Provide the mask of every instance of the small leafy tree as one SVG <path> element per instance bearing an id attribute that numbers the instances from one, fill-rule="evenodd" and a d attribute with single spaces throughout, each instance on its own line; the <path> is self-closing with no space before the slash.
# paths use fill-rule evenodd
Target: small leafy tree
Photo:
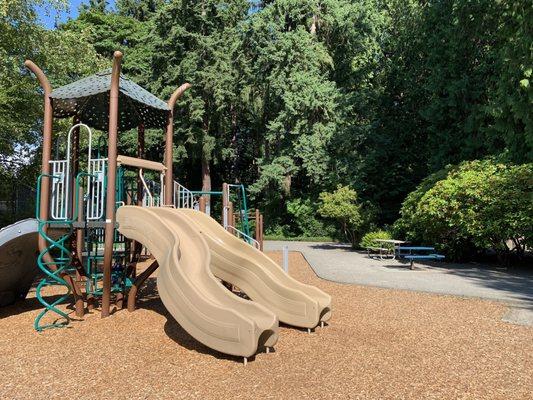
<path id="1" fill-rule="evenodd" d="M 360 247 L 365 248 L 377 246 L 375 240 L 380 239 L 382 239 L 387 240 L 392 239 L 391 235 L 388 231 L 382 230 L 377 230 L 375 231 L 367 232 L 362 238 L 360 243 Z M 386 243 L 384 247 L 388 248 Z"/>
<path id="2" fill-rule="evenodd" d="M 322 203 L 318 211 L 324 217 L 336 220 L 340 225 L 341 231 L 348 241 L 355 247 L 359 240 L 361 233 L 361 228 L 363 224 L 363 219 L 361 215 L 361 207 L 357 201 L 357 195 L 356 191 L 347 186 L 339 185 L 335 191 L 331 193 L 325 192 L 320 193 L 320 199 Z"/>

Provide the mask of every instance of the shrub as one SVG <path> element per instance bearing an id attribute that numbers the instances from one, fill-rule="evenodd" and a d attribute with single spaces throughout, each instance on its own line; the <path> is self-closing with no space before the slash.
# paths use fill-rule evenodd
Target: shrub
<path id="1" fill-rule="evenodd" d="M 533 164 L 513 165 L 497 163 L 492 160 L 468 161 L 428 177 L 415 191 L 408 195 L 402 206 L 400 219 L 395 223 L 395 231 L 404 235 L 409 240 L 436 245 L 450 257 L 456 259 L 464 258 L 473 251 L 490 248 L 507 255 L 511 250 L 521 255 L 527 245 L 531 245 L 533 238 Z M 509 245 L 509 241 L 513 243 L 512 250 Z"/>
<path id="2" fill-rule="evenodd" d="M 372 247 L 376 246 L 376 244 L 375 240 L 378 239 L 382 239 L 387 240 L 392 239 L 391 235 L 388 231 L 380 230 L 375 230 L 377 231 L 372 231 L 365 234 L 362 238 L 359 245 L 363 248 Z"/>
<path id="3" fill-rule="evenodd" d="M 302 237 L 311 237 L 326 236 L 331 234 L 331 227 L 325 225 L 323 221 L 317 219 L 317 215 L 316 202 L 311 201 L 311 199 L 303 199 L 299 198 L 287 202 L 287 213 L 291 216 L 292 224 L 296 231 L 296 235 Z"/>
<path id="4" fill-rule="evenodd" d="M 331 193 L 323 192 L 319 196 L 322 203 L 318 211 L 324 217 L 334 219 L 340 224 L 341 232 L 354 248 L 360 239 L 361 228 L 364 222 L 361 216 L 361 207 L 357 202 L 357 195 L 356 191 L 346 186 L 339 185 L 335 191 Z"/>

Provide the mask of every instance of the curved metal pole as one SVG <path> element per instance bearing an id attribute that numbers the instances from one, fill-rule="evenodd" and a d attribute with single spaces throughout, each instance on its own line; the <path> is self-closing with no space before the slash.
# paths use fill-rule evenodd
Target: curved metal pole
<path id="1" fill-rule="evenodd" d="M 24 64 L 29 70 L 35 74 L 44 93 L 44 108 L 43 131 L 42 161 L 41 172 L 44 176 L 42 178 L 39 196 L 40 196 L 39 220 L 43 221 L 47 221 L 49 216 L 50 188 L 50 178 L 45 175 L 50 175 L 50 163 L 52 144 L 53 111 L 50 96 L 52 88 L 44 72 L 34 63 L 30 60 L 26 60 Z M 83 299 L 81 291 L 76 283 L 69 274 L 64 273 L 60 275 L 71 287 L 75 302 L 76 313 L 79 317 L 83 315 Z M 38 235 L 38 249 L 41 254 L 47 249 L 47 243 L 44 235 Z M 45 262 L 49 263 L 48 267 L 53 270 L 58 269 L 49 253 L 46 253 L 43 258 Z M 45 224 L 42 229 L 46 236 L 48 230 Z"/>
<path id="2" fill-rule="evenodd" d="M 165 188 L 164 199 L 164 205 L 173 205 L 173 126 L 174 107 L 177 101 L 187 89 L 193 86 L 189 83 L 184 83 L 174 91 L 167 103 L 170 109 L 170 111 L 166 129 L 166 140 L 164 162 L 166 168 L 164 184 Z"/>
<path id="3" fill-rule="evenodd" d="M 121 69 L 122 52 L 116 50 L 114 54 L 112 73 L 111 78 L 109 112 L 108 141 L 108 162 L 107 181 L 106 204 L 105 236 L 104 251 L 103 276 L 103 287 L 101 317 L 103 318 L 109 316 L 110 312 L 111 284 L 111 267 L 113 255 L 113 249 L 115 222 L 115 194 L 117 162 L 116 163 L 117 153 L 118 117 L 119 95 L 119 84 Z"/>
<path id="4" fill-rule="evenodd" d="M 35 64 L 31 60 L 26 60 L 24 64 L 29 70 L 35 74 L 44 93 L 44 110 L 43 133 L 42 162 L 41 173 L 44 175 L 41 182 L 39 218 L 43 221 L 48 220 L 48 215 L 50 196 L 50 180 L 48 176 L 50 173 L 50 163 L 52 144 L 52 128 L 53 118 L 51 101 L 49 96 L 52 91 L 52 88 L 44 72 Z M 47 246 L 45 238 L 39 234 L 38 243 L 40 253 L 45 250 Z M 48 227 L 43 227 L 43 231 L 46 233 Z"/>

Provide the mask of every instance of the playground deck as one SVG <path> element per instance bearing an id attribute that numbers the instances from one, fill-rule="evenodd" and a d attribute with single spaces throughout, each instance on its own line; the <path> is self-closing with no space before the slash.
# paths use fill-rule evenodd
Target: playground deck
<path id="1" fill-rule="evenodd" d="M 290 273 L 297 279 L 314 285 L 332 294 L 335 312 L 330 325 L 309 335 L 304 331 L 286 327 L 280 328 L 280 339 L 273 354 L 258 354 L 245 368 L 240 359 L 218 353 L 195 341 L 170 317 L 157 296 L 154 279 L 150 280 L 139 309 L 132 314 L 122 310 L 111 318 L 101 319 L 99 312 L 84 316 L 85 322 L 74 322 L 67 328 L 38 333 L 30 327 L 41 306 L 34 297 L 19 305 L 0 309 L 0 364 L 2 371 L 0 398 L 21 399 L 77 398 L 92 399 L 117 398 L 206 399 L 265 398 L 280 399 L 297 398 L 382 399 L 397 398 L 427 399 L 444 398 L 479 399 L 518 399 L 533 398 L 533 328 L 505 323 L 501 319 L 508 307 L 498 302 L 335 283 L 318 279 L 300 253 L 290 253 Z M 272 256 L 280 263 L 282 254 L 277 253 Z"/>

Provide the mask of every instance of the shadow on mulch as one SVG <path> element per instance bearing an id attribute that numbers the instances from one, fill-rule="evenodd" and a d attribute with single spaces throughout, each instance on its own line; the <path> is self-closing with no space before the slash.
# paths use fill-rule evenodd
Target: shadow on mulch
<path id="1" fill-rule="evenodd" d="M 167 336 L 179 345 L 189 350 L 195 351 L 202 354 L 210 355 L 218 359 L 227 360 L 238 362 L 242 362 L 242 357 L 234 356 L 219 352 L 208 347 L 199 342 L 186 332 L 176 321 L 163 305 L 157 292 L 156 278 L 152 277 L 147 279 L 141 290 L 139 295 L 138 308 L 147 309 L 158 313 L 167 319 L 164 326 L 164 330 Z M 247 358 L 249 362 L 255 360 L 255 356 Z"/>
<path id="2" fill-rule="evenodd" d="M 40 303 L 36 297 L 27 298 L 18 300 L 14 303 L 0 308 L 0 319 L 34 310 L 42 309 L 43 305 Z M 72 296 L 70 296 L 62 302 L 58 303 L 58 305 L 63 305 L 68 304 L 66 308 L 74 312 L 74 307 L 72 303 Z M 63 295 L 54 295 L 50 296 L 45 296 L 44 299 L 50 304 L 59 299 Z"/>

